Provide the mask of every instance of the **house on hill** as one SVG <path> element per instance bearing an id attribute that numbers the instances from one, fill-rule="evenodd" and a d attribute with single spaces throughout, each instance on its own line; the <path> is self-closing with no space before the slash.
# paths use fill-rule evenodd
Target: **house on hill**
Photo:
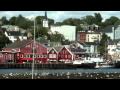
<path id="1" fill-rule="evenodd" d="M 22 33 L 19 31 L 5 31 L 5 36 L 9 38 L 9 41 L 10 39 L 13 43 L 14 42 L 19 39 L 19 40 L 23 41 L 21 40 L 27 40 L 27 33 Z"/>

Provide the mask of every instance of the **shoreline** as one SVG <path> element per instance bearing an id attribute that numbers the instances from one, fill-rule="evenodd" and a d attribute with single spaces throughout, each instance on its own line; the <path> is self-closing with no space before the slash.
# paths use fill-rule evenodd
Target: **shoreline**
<path id="1" fill-rule="evenodd" d="M 71 73 L 67 72 L 69 73 L 60 73 L 62 74 L 58 73 L 54 73 L 52 74 L 46 73 L 35 73 L 34 75 L 34 79 L 120 79 L 120 73 Z M 14 73 L 11 73 L 7 74 L 0 74 L 0 79 L 31 79 L 31 73 L 26 73 L 22 74 L 18 73 L 12 74 Z"/>

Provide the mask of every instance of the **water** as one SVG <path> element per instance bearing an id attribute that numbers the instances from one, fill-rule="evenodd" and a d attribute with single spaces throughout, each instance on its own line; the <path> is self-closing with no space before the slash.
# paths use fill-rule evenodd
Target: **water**
<path id="1" fill-rule="evenodd" d="M 66 72 L 75 73 L 120 73 L 120 69 L 112 68 L 102 68 L 98 69 L 55 69 L 57 70 L 53 69 L 39 70 L 35 70 L 34 73 L 40 73 L 44 72 L 49 73 L 47 72 L 52 73 L 68 73 Z M 30 69 L 0 69 L 0 74 L 14 73 L 27 73 L 25 72 L 30 73 L 33 71 Z"/>

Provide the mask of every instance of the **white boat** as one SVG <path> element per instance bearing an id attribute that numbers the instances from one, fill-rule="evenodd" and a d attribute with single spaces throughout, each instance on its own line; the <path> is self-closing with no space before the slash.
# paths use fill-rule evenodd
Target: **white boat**
<path id="1" fill-rule="evenodd" d="M 72 62 L 74 63 L 72 64 L 81 64 L 85 62 L 82 60 L 76 60 Z"/>

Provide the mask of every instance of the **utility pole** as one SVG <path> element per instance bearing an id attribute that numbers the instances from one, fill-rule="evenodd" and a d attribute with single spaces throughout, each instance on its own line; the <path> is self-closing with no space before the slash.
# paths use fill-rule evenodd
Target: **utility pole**
<path id="1" fill-rule="evenodd" d="M 34 58 L 35 54 L 35 19 L 37 18 L 34 18 L 34 34 L 33 47 L 33 56 L 32 69 L 32 79 L 34 79 L 34 66 L 35 56 Z"/>

